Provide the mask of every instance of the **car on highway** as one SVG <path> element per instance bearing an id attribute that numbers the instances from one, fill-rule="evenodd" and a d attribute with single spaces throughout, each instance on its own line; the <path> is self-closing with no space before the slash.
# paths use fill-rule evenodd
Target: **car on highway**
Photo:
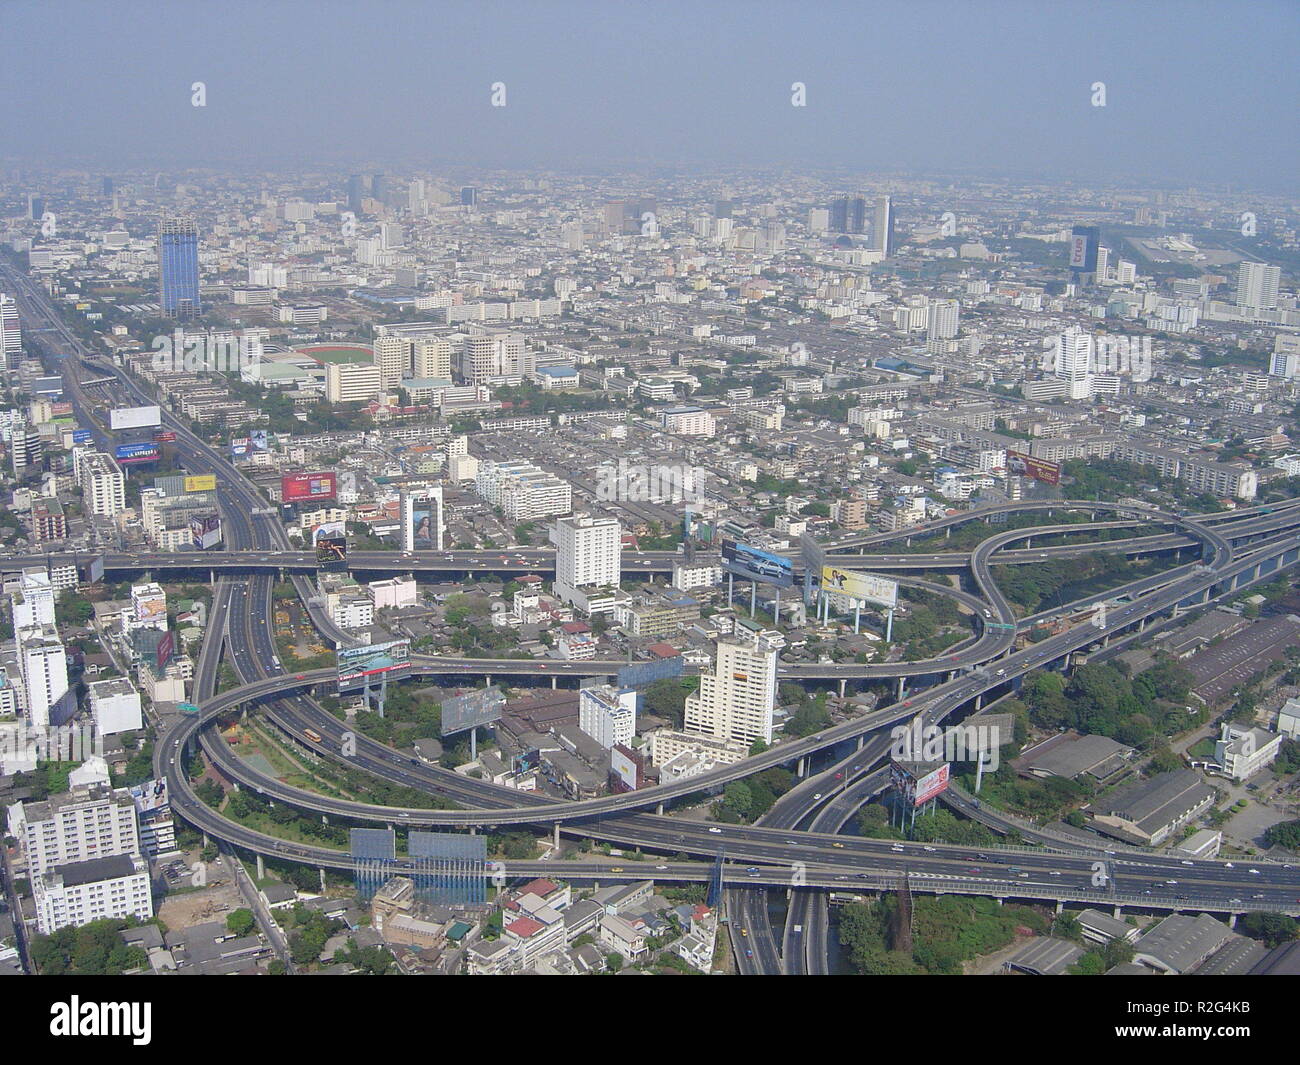
<path id="1" fill-rule="evenodd" d="M 663 871 L 668 869 L 668 865 L 657 865 L 655 870 Z"/>
<path id="2" fill-rule="evenodd" d="M 745 954 L 747 958 L 753 958 L 753 951 L 749 948 L 745 948 Z"/>
<path id="3" fill-rule="evenodd" d="M 843 849 L 845 845 L 840 842 L 832 842 L 831 847 L 838 849 Z"/>
<path id="4" fill-rule="evenodd" d="M 935 852 L 936 848 L 932 846 L 928 845 L 924 845 L 922 849 L 927 852 Z"/>
<path id="5" fill-rule="evenodd" d="M 1194 863 L 1190 860 L 1181 860 L 1181 864 L 1185 866 L 1193 866 Z"/>
<path id="6" fill-rule="evenodd" d="M 620 873 L 624 871 L 623 867 L 620 866 L 610 867 L 609 871 L 612 873 Z"/>
<path id="7" fill-rule="evenodd" d="M 822 797 L 822 793 L 818 792 L 819 793 L 815 793 L 813 797 L 814 801 L 820 800 Z"/>
<path id="8" fill-rule="evenodd" d="M 717 827 L 711 827 L 707 830 L 713 834 L 721 834 L 722 830 Z"/>
<path id="9" fill-rule="evenodd" d="M 1250 868 L 1249 873 L 1253 875 L 1262 875 L 1257 868 Z"/>

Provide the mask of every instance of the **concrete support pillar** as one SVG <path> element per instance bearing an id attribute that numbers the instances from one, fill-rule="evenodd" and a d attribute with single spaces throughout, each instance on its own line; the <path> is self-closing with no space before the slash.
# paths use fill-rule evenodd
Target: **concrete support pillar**
<path id="1" fill-rule="evenodd" d="M 839 683 L 839 694 L 842 700 L 846 694 L 846 688 L 847 678 L 840 678 Z"/>
<path id="2" fill-rule="evenodd" d="M 1239 915 L 1235 912 L 1231 914 L 1230 913 L 1228 923 L 1230 928 L 1235 929 Z"/>
<path id="3" fill-rule="evenodd" d="M 856 749 L 860 751 L 863 747 L 865 742 L 865 736 L 860 734 L 857 738 Z"/>
<path id="4" fill-rule="evenodd" d="M 664 808 L 664 803 L 661 802 L 656 805 L 656 814 L 659 816 L 663 816 L 665 807 Z"/>
<path id="5" fill-rule="evenodd" d="M 1062 913 L 1064 909 L 1064 905 L 1063 900 L 1057 900 L 1055 904 L 1055 912 L 1058 914 Z"/>
<path id="6" fill-rule="evenodd" d="M 796 775 L 801 778 L 805 775 L 806 761 L 806 757 L 800 757 L 797 762 Z"/>
<path id="7" fill-rule="evenodd" d="M 256 854 L 256 871 L 259 882 L 265 878 L 265 874 L 264 857 L 260 854 Z"/>
<path id="8" fill-rule="evenodd" d="M 556 690 L 558 686 L 558 675 L 552 675 L 551 680 L 551 686 L 552 690 Z"/>
<path id="9" fill-rule="evenodd" d="M 321 894 L 324 895 L 327 893 L 326 872 L 323 867 L 319 869 L 320 877 L 320 884 Z"/>
<path id="10" fill-rule="evenodd" d="M 897 678 L 898 680 L 898 691 L 897 698 L 900 702 L 902 700 L 906 691 L 905 678 L 901 676 Z"/>
<path id="11" fill-rule="evenodd" d="M 558 849 L 560 845 L 560 826 L 558 821 L 556 821 L 553 826 L 553 844 L 556 849 Z"/>
<path id="12" fill-rule="evenodd" d="M 1113 907 L 1113 912 L 1112 916 L 1117 920 L 1121 918 L 1122 914 L 1122 908 L 1118 904 Z"/>

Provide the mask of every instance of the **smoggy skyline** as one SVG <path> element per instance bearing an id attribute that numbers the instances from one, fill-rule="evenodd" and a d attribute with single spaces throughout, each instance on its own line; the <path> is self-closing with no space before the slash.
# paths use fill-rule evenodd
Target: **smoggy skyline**
<path id="1" fill-rule="evenodd" d="M 5 162 L 36 165 L 264 168 L 368 164 L 587 169 L 628 166 L 792 168 L 1014 175 L 1079 181 L 1244 186 L 1288 193 L 1300 160 L 1293 120 L 1300 82 L 1293 59 L 1300 36 L 1300 6 L 1281 3 L 1103 3 L 1067 9 L 1018 2 L 877 4 L 489 3 L 241 3 L 223 5 L 10 3 L 0 13 L 0 29 L 10 46 L 0 73 Z M 805 85 L 806 106 L 791 106 L 795 82 Z M 193 106 L 195 82 L 203 82 L 204 107 Z M 1105 85 L 1105 106 L 1094 106 L 1096 82 Z"/>

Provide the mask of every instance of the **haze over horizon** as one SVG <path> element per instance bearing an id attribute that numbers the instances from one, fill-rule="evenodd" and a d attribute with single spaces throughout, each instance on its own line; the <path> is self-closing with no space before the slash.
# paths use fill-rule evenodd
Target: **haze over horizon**
<path id="1" fill-rule="evenodd" d="M 847 169 L 882 172 L 1015 174 L 1088 183 L 1134 181 L 1165 185 L 1235 184 L 1286 192 L 1300 162 L 1293 117 L 1300 86 L 1294 55 L 1300 36 L 1300 6 L 1287 3 L 1098 3 L 1072 10 L 1016 2 L 881 4 L 720 3 L 716 5 L 564 3 L 544 6 L 505 3 L 251 4 L 179 6 L 149 2 L 101 6 L 63 2 L 6 4 L 0 25 L 11 46 L 0 80 L 8 106 L 0 119 L 7 163 L 120 168 L 277 168 L 406 164 L 498 168 L 602 169 L 617 166 Z M 794 82 L 806 85 L 807 107 L 790 105 Z M 491 106 L 492 84 L 504 82 L 506 107 Z M 1106 83 L 1106 106 L 1091 104 L 1094 82 Z M 195 81 L 205 85 L 206 107 L 190 103 Z"/>

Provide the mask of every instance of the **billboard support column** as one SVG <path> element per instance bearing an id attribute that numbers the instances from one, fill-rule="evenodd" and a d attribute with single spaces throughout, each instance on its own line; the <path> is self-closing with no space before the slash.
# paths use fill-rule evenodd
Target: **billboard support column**
<path id="1" fill-rule="evenodd" d="M 775 586 L 774 591 L 775 598 L 774 602 L 773 621 L 774 628 L 779 628 L 780 600 L 780 588 Z"/>
<path id="2" fill-rule="evenodd" d="M 854 612 L 854 634 L 856 635 L 860 634 L 861 604 L 855 601 Z"/>
<path id="3" fill-rule="evenodd" d="M 886 642 L 892 642 L 892 628 L 894 617 L 894 610 L 892 607 L 888 609 L 887 616 L 887 624 L 885 638 Z"/>
<path id="4" fill-rule="evenodd" d="M 756 606 L 757 582 L 751 580 L 751 598 L 749 614 L 751 619 L 755 616 Z"/>
<path id="5" fill-rule="evenodd" d="M 734 588 L 734 574 L 728 573 L 728 608 L 731 608 L 733 600 Z"/>
<path id="6" fill-rule="evenodd" d="M 470 730 L 471 759 L 472 761 L 477 759 L 477 745 L 476 741 L 477 735 L 477 726 L 473 726 Z"/>

